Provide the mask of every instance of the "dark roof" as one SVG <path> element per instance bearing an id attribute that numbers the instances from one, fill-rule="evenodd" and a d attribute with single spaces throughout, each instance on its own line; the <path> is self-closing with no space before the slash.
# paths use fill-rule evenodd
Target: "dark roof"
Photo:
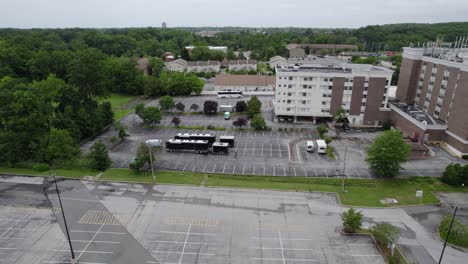
<path id="1" fill-rule="evenodd" d="M 188 61 L 187 64 L 189 66 L 207 66 L 211 65 L 213 66 L 220 65 L 220 62 L 218 61 Z"/>
<path id="2" fill-rule="evenodd" d="M 253 64 L 257 64 L 257 60 L 229 60 L 229 65 L 238 65 Z"/>
<path id="3" fill-rule="evenodd" d="M 300 47 L 301 48 L 309 47 L 311 49 L 345 49 L 356 50 L 358 49 L 357 45 L 337 44 L 289 44 L 285 47 L 289 50 Z"/>

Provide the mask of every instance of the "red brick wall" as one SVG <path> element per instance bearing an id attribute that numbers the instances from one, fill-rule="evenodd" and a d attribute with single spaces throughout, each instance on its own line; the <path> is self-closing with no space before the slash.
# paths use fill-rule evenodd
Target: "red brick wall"
<path id="1" fill-rule="evenodd" d="M 386 82 L 386 78 L 370 78 L 369 80 L 368 87 L 366 103 L 366 107 L 364 115 L 364 125 L 374 125 L 376 121 L 383 121 L 379 108 L 380 108 L 384 97 L 384 91 Z"/>
<path id="2" fill-rule="evenodd" d="M 421 61 L 411 60 L 412 59 L 403 58 L 400 70 L 398 85 L 396 96 L 400 101 L 407 103 L 412 103 L 415 97 L 417 87 L 419 78 L 419 73 L 421 65 Z"/>
<path id="3" fill-rule="evenodd" d="M 364 89 L 365 77 L 355 77 L 353 81 L 352 93 L 351 98 L 350 111 L 350 115 L 360 115 L 362 101 L 363 93 Z"/>
<path id="4" fill-rule="evenodd" d="M 331 98 L 330 109 L 330 115 L 334 115 L 337 110 L 341 107 L 342 107 L 342 103 L 344 90 L 345 78 L 341 77 L 337 77 L 333 78 L 333 85 Z"/>

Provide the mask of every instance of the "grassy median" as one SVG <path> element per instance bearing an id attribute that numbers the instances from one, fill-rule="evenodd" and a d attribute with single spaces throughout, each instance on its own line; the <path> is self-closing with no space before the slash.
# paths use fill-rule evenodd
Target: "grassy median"
<path id="1" fill-rule="evenodd" d="M 320 192 L 333 192 L 338 194 L 343 205 L 379 207 L 389 207 L 379 201 L 386 198 L 393 198 L 398 200 L 398 205 L 412 205 L 438 203 L 438 199 L 434 192 L 467 192 L 468 188 L 453 187 L 440 182 L 437 178 L 415 177 L 400 179 L 345 179 L 345 193 L 341 192 L 341 179 L 321 178 L 257 176 L 214 174 L 191 172 L 169 171 L 156 171 L 156 181 L 160 184 L 181 184 L 197 186 L 265 189 L 289 191 Z M 126 181 L 138 183 L 153 183 L 152 173 L 137 173 L 128 169 L 109 169 L 101 175 L 100 180 L 117 181 Z M 85 176 L 96 176 L 99 172 L 84 170 L 77 170 L 55 169 L 55 173 L 59 176 L 81 178 Z M 0 173 L 22 174 L 29 175 L 46 176 L 51 175 L 52 171 L 37 172 L 31 169 L 0 167 Z M 415 196 L 416 190 L 423 190 L 424 194 L 421 200 Z"/>
<path id="2" fill-rule="evenodd" d="M 453 187 L 440 182 L 437 178 L 415 177 L 400 179 L 347 179 L 345 182 L 346 193 L 341 192 L 341 179 L 319 178 L 289 177 L 253 176 L 195 173 L 189 172 L 169 171 L 157 171 L 156 174 L 157 183 L 164 184 L 185 184 L 199 186 L 247 188 L 281 190 L 315 192 L 337 192 L 343 205 L 385 207 L 388 205 L 384 205 L 379 201 L 386 198 L 394 198 L 398 200 L 398 205 L 409 205 L 439 203 L 439 201 L 434 192 L 444 191 L 445 192 L 455 192 L 468 191 L 458 187 Z M 136 173 L 127 169 L 108 169 L 100 179 L 114 181 L 130 181 L 152 183 L 152 179 L 151 174 L 141 173 Z M 415 196 L 416 190 L 423 190 L 424 194 L 421 200 Z"/>

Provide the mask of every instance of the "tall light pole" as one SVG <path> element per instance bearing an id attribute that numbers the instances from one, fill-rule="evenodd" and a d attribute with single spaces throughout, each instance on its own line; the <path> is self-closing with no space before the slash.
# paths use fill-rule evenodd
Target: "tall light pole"
<path id="1" fill-rule="evenodd" d="M 344 156 L 343 169 L 342 186 L 342 192 L 345 192 L 345 184 L 346 170 L 346 166 L 347 150 L 347 146 L 345 146 L 345 152 Z"/>
<path id="2" fill-rule="evenodd" d="M 152 175 L 153 181 L 153 186 L 156 182 L 156 178 L 154 173 L 153 162 L 152 156 L 151 145 L 147 145 L 148 147 L 149 154 L 150 158 L 150 163 Z"/>
<path id="3" fill-rule="evenodd" d="M 442 262 L 442 260 L 447 243 L 449 237 L 454 221 L 458 208 L 459 207 L 455 207 L 454 213 L 452 218 L 451 223 L 449 227 L 449 229 L 446 236 L 444 244 L 440 257 L 438 264 L 441 264 Z"/>
<path id="4" fill-rule="evenodd" d="M 68 241 L 71 253 L 72 258 L 71 259 L 71 263 L 74 264 L 78 263 L 78 261 L 75 257 L 75 256 L 71 240 L 67 223 L 65 216 L 60 194 L 58 187 L 57 182 L 55 175 L 55 173 L 53 173 L 52 178 L 53 176 L 56 191 L 57 193 L 58 198 L 62 216 L 64 221 L 64 225 Z"/>

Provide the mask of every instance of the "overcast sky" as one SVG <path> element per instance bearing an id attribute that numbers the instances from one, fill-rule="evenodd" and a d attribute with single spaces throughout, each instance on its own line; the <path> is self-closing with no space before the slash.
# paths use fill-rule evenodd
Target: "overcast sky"
<path id="1" fill-rule="evenodd" d="M 335 0 L 329 1 L 319 0 L 0 0 L 0 27 L 35 28 L 94 27 L 145 27 L 150 26 L 159 27 L 164 20 L 169 27 L 184 26 L 233 26 L 256 27 L 312 27 L 316 28 L 343 27 L 353 28 L 368 25 L 410 22 L 426 23 L 458 21 L 468 21 L 468 0 Z"/>

